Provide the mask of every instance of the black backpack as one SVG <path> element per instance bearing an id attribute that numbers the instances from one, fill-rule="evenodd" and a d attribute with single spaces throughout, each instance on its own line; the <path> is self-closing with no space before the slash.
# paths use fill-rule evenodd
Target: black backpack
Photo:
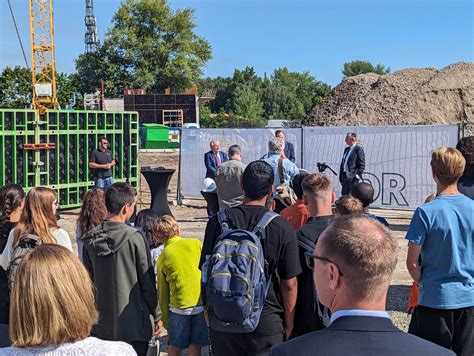
<path id="1" fill-rule="evenodd" d="M 11 289 L 13 285 L 16 270 L 21 261 L 22 261 L 23 257 L 33 249 L 42 244 L 41 238 L 39 236 L 31 234 L 26 234 L 21 236 L 18 243 L 13 250 L 11 260 L 9 265 L 7 269 L 8 283 L 9 288 Z"/>

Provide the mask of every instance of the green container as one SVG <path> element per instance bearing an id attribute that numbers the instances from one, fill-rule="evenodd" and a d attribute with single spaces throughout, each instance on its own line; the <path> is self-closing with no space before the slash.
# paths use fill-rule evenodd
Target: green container
<path id="1" fill-rule="evenodd" d="M 165 125 L 157 124 L 143 124 L 143 132 L 144 148 L 148 149 L 161 148 L 168 148 L 169 144 L 168 145 L 169 139 L 169 127 Z"/>
<path id="2" fill-rule="evenodd" d="M 112 170 L 115 182 L 129 182 L 133 187 L 138 187 L 139 172 L 138 151 L 138 114 L 134 112 L 72 111 L 52 110 L 41 116 L 33 110 L 20 110 L 0 109 L 0 186 L 10 183 L 18 183 L 26 190 L 39 186 L 47 186 L 57 191 L 61 207 L 68 208 L 80 206 L 83 196 L 94 184 L 92 174 L 88 166 L 90 153 L 97 148 L 98 137 L 106 136 L 111 144 L 110 149 L 117 158 L 117 164 Z M 23 150 L 24 143 L 34 144 L 43 143 L 53 143 L 56 148 L 47 150 Z"/>

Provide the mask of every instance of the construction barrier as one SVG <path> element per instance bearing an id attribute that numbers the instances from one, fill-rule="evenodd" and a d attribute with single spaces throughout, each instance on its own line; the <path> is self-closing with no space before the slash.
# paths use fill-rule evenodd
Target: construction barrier
<path id="1" fill-rule="evenodd" d="M 343 151 L 346 145 L 344 139 L 348 132 L 356 132 L 366 155 L 366 168 L 363 178 L 374 186 L 376 198 L 372 206 L 394 209 L 412 209 L 420 205 L 426 196 L 435 191 L 435 185 L 431 175 L 430 161 L 432 149 L 441 146 L 456 146 L 460 128 L 456 125 L 444 125 L 420 126 L 329 127 L 306 127 L 302 129 L 285 129 L 286 139 L 294 144 L 298 166 L 310 172 L 317 172 L 317 162 L 324 162 L 338 174 Z M 181 139 L 180 190 L 184 198 L 201 198 L 200 191 L 205 174 L 205 168 L 203 158 L 205 152 L 209 151 L 209 142 L 214 139 L 220 139 L 223 152 L 232 144 L 241 144 L 244 164 L 258 159 L 266 153 L 268 140 L 274 136 L 274 129 L 183 129 Z M 326 173 L 333 178 L 335 192 L 340 195 L 339 178 L 327 169 Z"/>
<path id="2" fill-rule="evenodd" d="M 110 149 L 117 158 L 117 165 L 111 169 L 115 182 L 127 182 L 137 188 L 139 179 L 138 114 L 133 112 L 72 111 L 52 110 L 41 116 L 34 110 L 15 110 L 1 109 L 0 114 L 0 186 L 9 183 L 18 183 L 27 190 L 37 186 L 47 186 L 57 191 L 61 208 L 79 207 L 84 194 L 94 184 L 92 174 L 88 166 L 90 153 L 97 148 L 98 137 L 106 136 L 110 143 Z"/>

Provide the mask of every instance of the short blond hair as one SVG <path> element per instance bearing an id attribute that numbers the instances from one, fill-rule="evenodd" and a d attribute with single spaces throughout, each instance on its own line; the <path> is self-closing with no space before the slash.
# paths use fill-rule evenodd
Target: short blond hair
<path id="1" fill-rule="evenodd" d="M 333 219 L 321 236 L 318 241 L 324 257 L 334 261 L 340 269 L 348 286 L 348 292 L 355 301 L 363 300 L 368 301 L 376 300 L 386 293 L 393 273 L 397 263 L 397 244 L 389 230 L 379 222 L 364 216 L 344 216 Z"/>
<path id="2" fill-rule="evenodd" d="M 303 180 L 301 184 L 302 189 L 303 193 L 310 194 L 315 197 L 318 196 L 325 195 L 328 193 L 332 193 L 333 188 L 331 179 L 325 174 L 321 173 L 313 173 L 306 176 Z"/>
<path id="3" fill-rule="evenodd" d="M 13 347 L 30 347 L 50 345 L 59 345 L 84 339 L 90 335 L 91 328 L 98 320 L 98 314 L 95 306 L 93 288 L 89 275 L 78 257 L 64 247 L 54 244 L 44 244 L 37 247 L 26 254 L 17 268 L 11 293 L 10 316 L 10 337 Z"/>
<path id="4" fill-rule="evenodd" d="M 177 235 L 179 228 L 177 221 L 172 216 L 168 215 L 164 215 L 156 219 L 153 226 L 153 232 L 155 240 L 165 241 L 174 236 Z"/>
<path id="5" fill-rule="evenodd" d="M 362 202 L 358 199 L 354 197 L 350 196 L 343 196 L 336 200 L 335 204 L 335 208 L 337 213 L 342 216 L 347 215 L 360 215 L 363 213 L 364 209 Z"/>
<path id="6" fill-rule="evenodd" d="M 466 161 L 460 151 L 455 148 L 447 147 L 439 147 L 433 151 L 432 155 L 431 164 L 433 175 L 438 179 L 440 183 L 446 186 L 450 185 L 455 184 L 458 180 L 463 174 L 465 167 Z"/>

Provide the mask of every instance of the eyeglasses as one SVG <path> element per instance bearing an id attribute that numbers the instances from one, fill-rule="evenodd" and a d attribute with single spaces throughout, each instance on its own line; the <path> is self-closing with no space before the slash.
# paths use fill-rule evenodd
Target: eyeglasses
<path id="1" fill-rule="evenodd" d="M 320 256 L 313 255 L 309 252 L 305 252 L 305 258 L 307 266 L 311 269 L 314 269 L 314 259 L 321 260 L 321 261 L 334 264 L 337 268 L 339 272 L 340 276 L 344 276 L 338 265 L 331 260 L 327 258 Z"/>

